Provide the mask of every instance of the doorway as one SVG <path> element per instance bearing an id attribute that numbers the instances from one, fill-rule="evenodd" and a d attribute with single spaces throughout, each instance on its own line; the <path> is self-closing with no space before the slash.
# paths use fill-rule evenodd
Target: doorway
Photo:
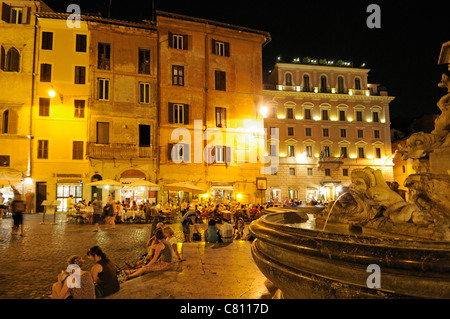
<path id="1" fill-rule="evenodd" d="M 45 207 L 41 205 L 44 200 L 47 200 L 47 183 L 45 182 L 36 182 L 36 211 L 37 213 L 44 212 Z"/>

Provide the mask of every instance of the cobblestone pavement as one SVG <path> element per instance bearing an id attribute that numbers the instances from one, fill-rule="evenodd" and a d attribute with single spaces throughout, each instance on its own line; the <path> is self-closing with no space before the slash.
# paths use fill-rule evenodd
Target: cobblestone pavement
<path id="1" fill-rule="evenodd" d="M 0 221 L 0 299 L 50 299 L 52 285 L 55 281 L 58 273 L 67 267 L 66 260 L 71 255 L 77 254 L 85 258 L 83 269 L 88 270 L 94 264 L 86 258 L 86 253 L 89 248 L 95 245 L 99 245 L 111 260 L 121 267 L 125 268 L 125 261 L 133 261 L 145 252 L 145 245 L 150 235 L 151 224 L 117 224 L 115 229 L 105 230 L 94 232 L 94 226 L 87 224 L 76 224 L 59 221 L 61 216 L 57 215 L 56 224 L 52 225 L 53 216 L 46 215 L 46 223 L 41 225 L 43 214 L 26 214 L 24 218 L 24 237 L 11 234 L 12 218 L 5 218 Z M 181 242 L 183 237 L 180 222 L 171 225 L 175 231 L 177 239 Z M 250 271 L 254 272 L 256 267 L 249 262 L 250 248 L 250 243 L 246 242 L 248 249 L 240 253 L 246 255 L 247 264 L 252 267 Z"/>

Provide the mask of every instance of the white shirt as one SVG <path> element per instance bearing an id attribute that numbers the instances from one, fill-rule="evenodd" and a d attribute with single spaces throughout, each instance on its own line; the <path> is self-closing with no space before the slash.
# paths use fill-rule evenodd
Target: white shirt
<path id="1" fill-rule="evenodd" d="M 233 240 L 234 231 L 233 226 L 226 222 L 221 226 L 220 225 L 219 231 L 221 238 L 224 243 L 227 242 L 232 242 Z"/>

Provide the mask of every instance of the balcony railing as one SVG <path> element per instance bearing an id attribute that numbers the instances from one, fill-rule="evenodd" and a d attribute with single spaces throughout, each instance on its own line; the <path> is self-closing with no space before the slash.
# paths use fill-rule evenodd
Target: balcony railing
<path id="1" fill-rule="evenodd" d="M 148 158 L 152 157 L 152 146 L 140 146 L 139 144 L 117 143 L 103 144 L 99 144 L 92 142 L 87 142 L 87 155 L 88 157 L 104 159 L 111 158 L 118 158 L 116 159 L 125 158 Z"/>

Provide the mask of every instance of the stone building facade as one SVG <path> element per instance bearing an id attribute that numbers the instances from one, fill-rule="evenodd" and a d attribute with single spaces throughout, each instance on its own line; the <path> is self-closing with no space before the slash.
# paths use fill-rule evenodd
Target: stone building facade
<path id="1" fill-rule="evenodd" d="M 387 181 L 393 180 L 390 138 L 389 102 L 393 100 L 385 91 L 378 91 L 378 86 L 369 84 L 367 80 L 369 70 L 364 68 L 354 68 L 343 64 L 342 66 L 324 65 L 315 62 L 307 64 L 299 63 L 277 63 L 268 78 L 264 92 L 264 104 L 267 113 L 264 123 L 269 139 L 278 143 L 278 149 L 268 147 L 268 155 L 279 156 L 279 168 L 267 176 L 268 189 L 264 199 L 278 201 L 289 199 L 305 201 L 313 199 L 320 200 L 333 200 L 349 184 L 352 170 L 368 166 L 382 170 L 384 176 Z"/>

